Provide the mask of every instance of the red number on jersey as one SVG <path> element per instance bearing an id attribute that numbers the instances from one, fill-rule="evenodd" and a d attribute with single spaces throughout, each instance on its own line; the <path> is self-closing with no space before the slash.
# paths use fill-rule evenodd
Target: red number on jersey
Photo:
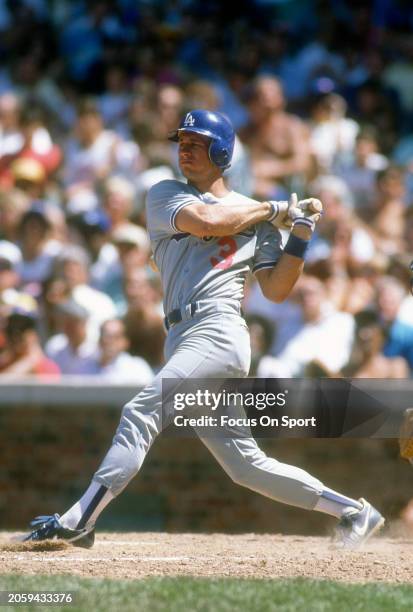
<path id="1" fill-rule="evenodd" d="M 232 237 L 225 236 L 219 239 L 217 243 L 221 248 L 218 254 L 221 259 L 215 257 L 211 257 L 210 261 L 213 267 L 214 268 L 224 270 L 229 268 L 233 263 L 234 255 L 237 249 L 237 245 L 236 240 Z"/>

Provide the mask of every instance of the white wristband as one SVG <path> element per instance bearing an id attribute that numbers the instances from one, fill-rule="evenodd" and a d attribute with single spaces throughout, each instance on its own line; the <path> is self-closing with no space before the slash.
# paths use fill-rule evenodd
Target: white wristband
<path id="1" fill-rule="evenodd" d="M 292 229 L 297 226 L 300 225 L 308 227 L 312 232 L 314 231 L 315 227 L 315 222 L 308 218 L 304 217 L 299 217 L 293 221 L 292 225 Z"/>
<path id="2" fill-rule="evenodd" d="M 268 219 L 269 222 L 273 223 L 276 219 L 280 218 L 284 218 L 287 213 L 289 204 L 288 205 L 288 201 L 280 200 L 282 201 L 269 201 L 272 210 L 269 218 Z"/>
<path id="3" fill-rule="evenodd" d="M 269 201 L 269 203 L 271 207 L 271 213 L 269 218 L 268 219 L 269 222 L 271 222 L 278 216 L 279 212 L 279 207 L 277 202 L 275 201 Z"/>

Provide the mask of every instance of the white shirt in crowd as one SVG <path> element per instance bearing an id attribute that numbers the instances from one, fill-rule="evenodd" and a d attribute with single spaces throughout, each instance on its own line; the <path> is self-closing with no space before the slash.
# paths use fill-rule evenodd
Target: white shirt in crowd
<path id="1" fill-rule="evenodd" d="M 65 182 L 68 187 L 74 184 L 82 183 L 87 184 L 93 184 L 98 177 L 101 170 L 109 168 L 122 174 L 130 175 L 130 172 L 134 176 L 138 167 L 138 163 L 140 152 L 138 145 L 130 141 L 122 141 L 116 133 L 105 129 L 97 138 L 91 146 L 84 148 L 75 140 L 69 141 L 65 154 Z"/>
<path id="2" fill-rule="evenodd" d="M 123 384 L 145 385 L 151 382 L 154 378 L 154 374 L 151 368 L 143 358 L 137 356 L 133 356 L 128 353 L 124 352 L 118 355 L 113 361 L 102 367 L 97 360 L 95 363 L 96 374 L 112 383 Z"/>
<path id="3" fill-rule="evenodd" d="M 251 288 L 244 302 L 244 309 L 247 314 L 258 315 L 265 317 L 275 326 L 275 334 L 273 343 L 268 352 L 274 356 L 279 354 L 302 327 L 303 323 L 301 307 L 293 301 L 288 299 L 284 302 L 280 303 L 275 303 L 268 300 L 264 297 L 258 283 L 254 283 Z"/>
<path id="4" fill-rule="evenodd" d="M 405 323 L 409 325 L 413 325 L 413 295 L 408 295 L 402 300 L 397 316 L 397 320 L 401 322 Z"/>
<path id="5" fill-rule="evenodd" d="M 100 328 L 103 322 L 116 317 L 116 308 L 111 298 L 102 292 L 88 285 L 84 284 L 75 287 L 72 292 L 72 296 L 76 303 L 80 305 L 88 311 L 89 317 L 87 325 L 88 335 L 92 339 L 96 341 L 98 340 Z"/>
<path id="6" fill-rule="evenodd" d="M 356 137 L 359 130 L 358 124 L 352 119 L 342 117 L 337 119 L 330 119 L 323 122 L 312 127 L 311 132 L 310 141 L 313 153 L 316 157 L 321 167 L 326 170 L 330 170 L 337 154 L 350 153 L 354 148 Z"/>
<path id="7" fill-rule="evenodd" d="M 275 377 L 298 377 L 304 375 L 305 368 L 311 361 L 316 360 L 326 367 L 329 371 L 338 372 L 348 362 L 353 344 L 355 327 L 354 319 L 351 314 L 335 311 L 327 308 L 318 322 L 307 322 L 288 344 L 278 357 L 267 356 L 262 358 L 259 364 L 257 374 L 260 377 L 270 378 Z"/>

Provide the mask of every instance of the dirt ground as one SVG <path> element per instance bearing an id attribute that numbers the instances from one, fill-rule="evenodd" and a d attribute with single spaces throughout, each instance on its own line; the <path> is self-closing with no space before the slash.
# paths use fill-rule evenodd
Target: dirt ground
<path id="1" fill-rule="evenodd" d="M 11 543 L 11 537 L 17 535 L 4 532 L 0 534 L 0 573 L 29 574 L 67 574 L 85 577 L 96 577 L 132 579 L 154 576 L 184 576 L 269 578 L 304 577 L 316 579 L 331 579 L 344 582 L 369 582 L 376 581 L 398 583 L 413 582 L 413 540 L 400 537 L 376 537 L 360 551 L 336 551 L 331 549 L 328 538 L 293 536 L 244 534 L 240 535 L 202 534 L 128 533 L 98 533 L 94 547 L 88 551 L 59 542 L 51 542 L 47 551 L 44 543 L 31 544 Z"/>

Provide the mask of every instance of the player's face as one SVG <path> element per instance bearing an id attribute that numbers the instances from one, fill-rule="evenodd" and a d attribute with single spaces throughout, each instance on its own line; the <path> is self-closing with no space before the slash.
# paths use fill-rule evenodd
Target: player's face
<path id="1" fill-rule="evenodd" d="M 216 166 L 210 161 L 208 152 L 210 142 L 207 137 L 195 133 L 187 132 L 181 132 L 179 135 L 179 165 L 183 174 L 187 179 L 192 180 L 197 179 L 202 176 L 216 170 Z"/>

